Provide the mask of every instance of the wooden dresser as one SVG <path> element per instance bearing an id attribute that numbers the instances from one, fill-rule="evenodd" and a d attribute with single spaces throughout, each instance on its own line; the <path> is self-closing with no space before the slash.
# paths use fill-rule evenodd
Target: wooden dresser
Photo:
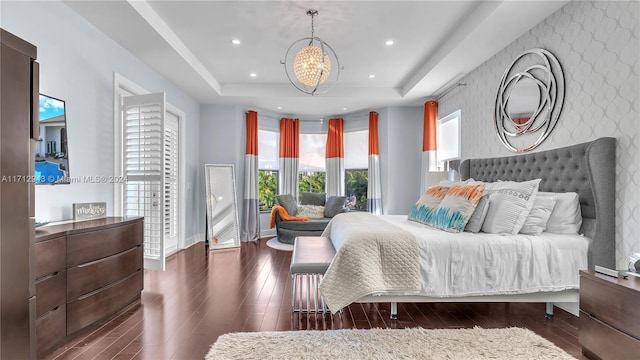
<path id="1" fill-rule="evenodd" d="M 580 271 L 580 298 L 579 341 L 586 356 L 592 359 L 635 359 L 640 353 L 640 278 L 631 275 L 626 279 L 619 279 L 607 276 L 590 271 Z"/>
<path id="2" fill-rule="evenodd" d="M 84 328 L 109 317 L 133 302 L 139 300 L 143 285 L 143 218 L 130 218 L 110 217 L 101 219 L 69 223 L 38 228 L 35 239 L 36 275 L 36 350 L 38 358 L 43 356 Z"/>

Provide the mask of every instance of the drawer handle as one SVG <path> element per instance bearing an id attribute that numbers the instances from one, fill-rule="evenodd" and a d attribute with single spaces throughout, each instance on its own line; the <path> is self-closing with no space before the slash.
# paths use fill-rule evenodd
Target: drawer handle
<path id="1" fill-rule="evenodd" d="M 58 310 L 60 306 L 59 305 L 55 307 L 46 312 L 38 317 L 38 319 L 40 319 L 48 315 L 53 312 L 57 311 Z"/>
<path id="2" fill-rule="evenodd" d="M 55 271 L 57 272 L 51 273 L 45 276 L 38 279 L 37 282 L 38 283 L 45 281 L 54 277 L 60 274 L 60 271 Z"/>
<path id="3" fill-rule="evenodd" d="M 139 245 L 135 247 L 116 254 L 115 254 L 99 259 L 89 262 L 81 264 L 76 267 L 80 268 L 90 266 L 94 264 L 99 263 L 108 259 L 114 258 L 125 254 L 134 251 L 140 247 L 140 245 Z"/>
<path id="4" fill-rule="evenodd" d="M 115 282 L 87 293 L 77 298 L 78 301 L 83 300 L 103 291 L 104 291 L 117 285 L 128 280 L 138 274 L 139 270 L 130 275 Z"/>

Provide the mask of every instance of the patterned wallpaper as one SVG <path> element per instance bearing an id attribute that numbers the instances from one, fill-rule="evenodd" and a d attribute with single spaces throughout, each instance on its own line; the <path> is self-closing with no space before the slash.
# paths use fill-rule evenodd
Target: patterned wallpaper
<path id="1" fill-rule="evenodd" d="M 556 127 L 548 138 L 534 152 L 580 143 L 607 136 L 617 138 L 616 203 L 616 257 L 619 268 L 627 268 L 626 257 L 630 252 L 640 252 L 640 144 L 639 123 L 640 103 L 639 99 L 640 69 L 639 3 L 634 1 L 596 2 L 572 1 L 522 36 L 460 80 L 465 86 L 458 86 L 439 101 L 438 114 L 445 115 L 462 108 L 462 157 L 485 157 L 514 155 L 501 144 L 496 134 L 493 123 L 495 95 L 503 72 L 520 53 L 531 48 L 543 48 L 552 52 L 562 65 L 565 76 L 566 93 L 564 106 Z"/>

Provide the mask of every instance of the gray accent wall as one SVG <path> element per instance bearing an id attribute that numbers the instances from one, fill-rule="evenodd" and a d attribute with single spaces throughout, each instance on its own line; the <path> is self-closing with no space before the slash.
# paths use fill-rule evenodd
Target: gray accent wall
<path id="1" fill-rule="evenodd" d="M 564 69 L 566 90 L 565 104 L 556 127 L 546 141 L 534 151 L 540 151 L 584 142 L 608 136 L 617 138 L 616 159 L 616 173 L 610 176 L 616 183 L 616 259 L 618 268 L 627 268 L 626 257 L 630 252 L 640 252 L 640 171 L 639 100 L 640 68 L 639 3 L 622 1 L 600 2 L 577 1 L 569 3 L 460 80 L 465 86 L 458 86 L 439 101 L 439 117 L 448 114 L 458 109 L 462 109 L 462 158 L 504 156 L 513 154 L 501 144 L 494 129 L 493 114 L 496 91 L 503 72 L 516 56 L 528 49 L 538 47 L 551 51 L 558 59 Z"/>
<path id="2" fill-rule="evenodd" d="M 186 245 L 198 240 L 198 233 L 202 233 L 195 221 L 201 215 L 196 194 L 200 171 L 198 137 L 200 122 L 200 107 L 196 101 L 95 28 L 62 2 L 3 1 L 0 22 L 3 28 L 32 43 L 38 48 L 38 60 L 40 64 L 40 92 L 66 101 L 70 176 L 75 177 L 113 175 L 114 163 L 114 73 L 118 73 L 142 87 L 152 92 L 164 91 L 168 102 L 186 113 L 186 182 Z M 36 221 L 54 221 L 72 219 L 72 203 L 83 202 L 107 202 L 108 216 L 113 214 L 113 185 L 109 183 L 82 182 L 65 185 L 36 185 Z"/>

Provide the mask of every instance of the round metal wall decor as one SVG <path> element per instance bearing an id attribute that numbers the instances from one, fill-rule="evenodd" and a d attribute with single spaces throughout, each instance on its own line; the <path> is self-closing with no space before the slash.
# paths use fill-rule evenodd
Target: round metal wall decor
<path id="1" fill-rule="evenodd" d="M 496 96 L 494 122 L 499 139 L 509 150 L 520 153 L 530 151 L 542 143 L 550 134 L 557 122 L 562 109 L 565 92 L 563 73 L 559 62 L 553 54 L 543 49 L 535 48 L 526 51 L 519 55 L 504 72 Z"/>

